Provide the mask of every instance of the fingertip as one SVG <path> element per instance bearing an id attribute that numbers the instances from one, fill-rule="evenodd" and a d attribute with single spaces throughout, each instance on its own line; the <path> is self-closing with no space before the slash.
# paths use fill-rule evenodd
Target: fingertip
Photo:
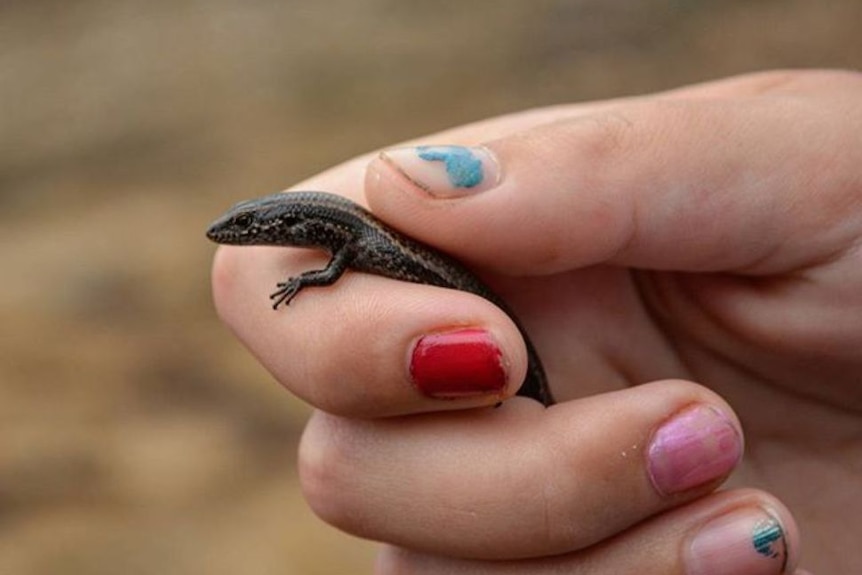
<path id="1" fill-rule="evenodd" d="M 436 243 L 427 239 L 425 230 L 432 227 L 439 211 L 451 209 L 452 201 L 435 201 L 416 183 L 399 171 L 387 158 L 386 150 L 377 154 L 367 165 L 365 179 L 365 194 L 367 203 L 374 215 L 405 234 L 432 245 Z M 437 240 L 449 230 L 438 227 Z"/>
<path id="2" fill-rule="evenodd" d="M 762 501 L 762 506 L 766 513 L 776 521 L 779 528 L 779 533 L 783 541 L 786 556 L 785 565 L 785 572 L 794 573 L 799 562 L 802 543 L 802 538 L 799 526 L 794 516 L 787 506 L 776 497 L 767 493 L 761 493 Z M 759 533 L 764 544 L 758 550 L 764 557 L 771 548 L 771 543 L 775 540 L 772 535 L 762 529 Z M 758 544 L 757 540 L 753 537 L 753 543 Z"/>
<path id="3" fill-rule="evenodd" d="M 239 335 L 255 330 L 272 310 L 267 296 L 274 281 L 281 273 L 278 265 L 281 260 L 274 255 L 281 250 L 276 247 L 254 246 L 219 246 L 215 253 L 211 269 L 211 286 L 214 307 L 220 319 Z"/>
<path id="4" fill-rule="evenodd" d="M 230 246 L 218 246 L 213 257 L 211 269 L 211 287 L 214 307 L 221 318 L 224 320 L 223 312 L 230 301 L 234 299 L 233 295 L 235 291 L 236 266 L 237 260 L 234 256 L 236 249 Z"/>
<path id="5" fill-rule="evenodd" d="M 242 282 L 243 264 L 243 259 L 240 255 L 240 250 L 234 246 L 219 245 L 215 252 L 211 268 L 211 289 L 213 305 L 220 320 L 232 329 L 236 329 L 237 306 L 244 300 L 237 295 L 241 289 L 238 285 Z"/>
<path id="6" fill-rule="evenodd" d="M 688 571 L 696 575 L 712 573 L 719 566 L 734 567 L 733 572 L 770 573 L 798 573 L 796 569 L 800 555 L 801 538 L 797 523 L 788 508 L 773 495 L 756 489 L 740 489 L 719 494 L 705 502 L 704 514 L 690 535 L 685 554 L 685 561 Z"/>
<path id="7" fill-rule="evenodd" d="M 740 461 L 743 447 L 742 437 L 731 420 L 718 409 L 708 404 L 698 404 L 687 407 L 662 423 L 652 436 L 647 451 L 647 469 L 650 480 L 657 492 L 664 496 L 685 492 L 691 489 L 722 480 L 727 477 Z"/>

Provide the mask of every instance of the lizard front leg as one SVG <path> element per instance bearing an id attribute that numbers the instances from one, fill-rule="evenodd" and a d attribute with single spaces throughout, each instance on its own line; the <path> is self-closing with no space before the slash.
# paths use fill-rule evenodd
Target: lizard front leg
<path id="1" fill-rule="evenodd" d="M 332 254 L 330 261 L 324 269 L 307 271 L 295 277 L 291 277 L 286 281 L 277 283 L 277 290 L 269 296 L 273 301 L 273 309 L 277 309 L 282 303 L 288 305 L 299 292 L 306 287 L 313 286 L 329 286 L 338 280 L 348 268 L 355 255 L 354 249 L 349 244 L 345 244 Z"/>

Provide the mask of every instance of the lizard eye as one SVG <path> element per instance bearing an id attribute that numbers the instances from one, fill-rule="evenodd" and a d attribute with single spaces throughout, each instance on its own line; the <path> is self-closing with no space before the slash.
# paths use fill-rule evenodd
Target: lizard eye
<path id="1" fill-rule="evenodd" d="M 253 222 L 253 217 L 248 213 L 240 213 L 235 217 L 233 221 L 236 226 L 243 229 L 247 228 L 251 226 Z"/>

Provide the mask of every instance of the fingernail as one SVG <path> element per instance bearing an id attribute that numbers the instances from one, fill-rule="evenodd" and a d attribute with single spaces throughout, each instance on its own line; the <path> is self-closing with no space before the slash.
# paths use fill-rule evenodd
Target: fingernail
<path id="1" fill-rule="evenodd" d="M 788 565 L 788 552 L 785 534 L 780 522 L 773 516 L 760 508 L 747 508 L 734 511 L 710 521 L 700 528 L 691 540 L 684 554 L 685 569 L 686 575 L 735 575 L 742 572 L 748 575 L 774 575 L 785 573 Z"/>
<path id="2" fill-rule="evenodd" d="M 503 357 L 497 344 L 486 331 L 479 329 L 464 329 L 427 335 L 418 340 L 412 352 L 410 362 L 410 374 L 415 385 L 425 395 L 436 398 L 453 398 L 482 395 L 500 394 L 506 386 L 506 372 L 503 365 Z"/>
<path id="3" fill-rule="evenodd" d="M 656 490 L 665 495 L 681 492 L 725 476 L 736 466 L 742 454 L 742 439 L 733 423 L 717 409 L 703 404 L 682 411 L 663 424 L 654 434 L 647 452 L 649 476 Z"/>
<path id="4" fill-rule="evenodd" d="M 495 157 L 487 148 L 445 145 L 441 146 L 425 146 L 392 149 L 379 153 L 382 160 L 417 186 L 434 196 L 445 198 L 451 198 L 474 194 L 492 188 L 498 183 L 500 175 L 499 165 Z"/>

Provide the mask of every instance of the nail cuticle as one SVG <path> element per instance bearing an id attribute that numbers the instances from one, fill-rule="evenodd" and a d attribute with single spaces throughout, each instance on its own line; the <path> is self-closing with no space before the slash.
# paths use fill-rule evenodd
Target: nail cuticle
<path id="1" fill-rule="evenodd" d="M 391 156 L 387 151 L 381 151 L 378 156 L 383 162 L 408 181 L 415 186 L 427 192 L 429 191 L 429 186 L 423 182 L 416 179 L 399 165 Z"/>

